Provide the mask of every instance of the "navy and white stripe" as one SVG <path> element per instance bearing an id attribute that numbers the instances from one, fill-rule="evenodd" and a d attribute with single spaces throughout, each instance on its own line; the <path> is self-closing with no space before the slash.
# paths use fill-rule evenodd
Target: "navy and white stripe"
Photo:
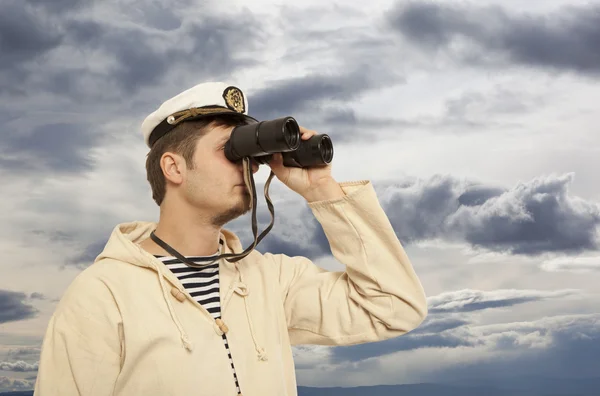
<path id="1" fill-rule="evenodd" d="M 189 293 L 198 303 L 205 307 L 214 319 L 221 318 L 221 311 L 219 289 L 219 266 L 218 262 L 213 264 L 203 266 L 200 268 L 193 268 L 174 257 L 154 256 L 159 260 L 178 278 Z M 229 348 L 226 334 L 221 335 L 229 357 L 238 394 L 241 393 L 231 354 Z M 210 256 L 184 256 L 189 260 L 197 264 L 210 263 L 218 254 Z"/>

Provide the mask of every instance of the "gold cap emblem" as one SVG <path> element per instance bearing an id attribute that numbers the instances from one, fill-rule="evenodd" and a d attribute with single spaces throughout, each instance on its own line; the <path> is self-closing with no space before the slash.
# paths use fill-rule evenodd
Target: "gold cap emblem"
<path id="1" fill-rule="evenodd" d="M 231 86 L 225 89 L 223 93 L 223 97 L 227 106 L 231 109 L 239 113 L 245 113 L 245 106 L 244 97 L 242 92 L 239 88 Z"/>

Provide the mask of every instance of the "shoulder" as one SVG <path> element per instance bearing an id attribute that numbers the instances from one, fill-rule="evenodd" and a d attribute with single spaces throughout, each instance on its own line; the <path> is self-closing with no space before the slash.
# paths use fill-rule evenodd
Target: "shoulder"
<path id="1" fill-rule="evenodd" d="M 89 266 L 76 276 L 66 289 L 59 301 L 55 311 L 57 315 L 73 313 L 80 313 L 87 315 L 94 313 L 113 311 L 118 311 L 118 306 L 113 292 L 115 280 L 119 275 L 123 276 L 123 271 L 126 267 L 126 264 L 115 260 L 101 260 Z"/>

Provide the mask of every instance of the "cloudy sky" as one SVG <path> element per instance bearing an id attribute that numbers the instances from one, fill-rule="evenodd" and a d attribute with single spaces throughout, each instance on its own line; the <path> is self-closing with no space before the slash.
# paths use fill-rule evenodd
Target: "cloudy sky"
<path id="1" fill-rule="evenodd" d="M 420 328 L 395 340 L 349 347 L 295 347 L 298 383 L 305 386 L 349 386 L 409 383 L 519 375 L 586 377 L 600 372 L 600 240 L 598 232 L 600 221 L 600 113 L 600 1 L 564 0 L 500 0 L 416 2 L 388 0 L 317 2 L 289 2 L 265 0 L 217 2 L 156 0 L 99 2 L 91 0 L 2 0 L 0 7 L 0 194 L 0 391 L 33 388 L 42 338 L 57 301 L 76 275 L 92 263 L 117 223 L 159 218 L 144 171 L 146 150 L 139 125 L 165 99 L 203 81 L 227 81 L 244 89 L 249 98 L 249 113 L 262 120 L 292 115 L 304 126 L 330 135 L 334 144 L 333 175 L 337 181 L 372 180 L 382 205 L 408 253 L 428 295 L 430 315 Z M 306 256 L 325 269 L 338 270 L 345 268 L 331 256 L 325 235 L 303 200 L 274 179 L 270 191 L 277 217 L 274 227 L 256 250 Z M 259 194 L 260 231 L 270 223 L 270 216 L 262 191 L 270 170 L 264 166 L 255 176 Z M 250 213 L 227 225 L 248 246 L 252 241 Z"/>

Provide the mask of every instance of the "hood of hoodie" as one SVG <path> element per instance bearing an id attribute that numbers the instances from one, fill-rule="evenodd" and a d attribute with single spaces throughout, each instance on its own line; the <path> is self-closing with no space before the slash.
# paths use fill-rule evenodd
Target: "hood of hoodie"
<path id="1" fill-rule="evenodd" d="M 150 237 L 151 232 L 155 230 L 158 224 L 154 222 L 140 221 L 131 222 L 118 224 L 113 230 L 102 252 L 96 258 L 94 262 L 104 259 L 114 259 L 134 265 L 147 268 L 154 269 L 154 267 L 150 261 L 155 257 L 142 248 L 137 244 Z M 223 253 L 239 253 L 244 250 L 238 237 L 231 231 L 222 228 L 220 232 L 220 239 L 224 241 L 223 248 Z"/>
<path id="2" fill-rule="evenodd" d="M 136 221 L 127 223 L 118 224 L 112 232 L 104 249 L 96 258 L 94 263 L 104 259 L 111 259 L 137 266 L 147 268 L 155 271 L 160 282 L 160 288 L 172 319 L 179 331 L 183 347 L 192 352 L 193 346 L 186 332 L 172 307 L 166 283 L 163 278 L 165 278 L 171 282 L 179 293 L 186 294 L 183 286 L 177 277 L 159 260 L 137 244 L 150 237 L 151 232 L 155 230 L 158 224 L 154 222 Z M 249 289 L 242 279 L 242 272 L 238 266 L 242 261 L 231 263 L 224 259 L 219 259 L 220 273 L 222 277 L 231 280 L 231 284 L 224 287 L 227 292 L 223 297 L 223 303 L 225 307 L 234 292 L 243 297 L 246 305 L 246 312 L 257 354 L 260 360 L 267 360 L 267 355 L 264 349 L 257 342 L 252 324 L 251 315 L 247 302 L 247 297 L 249 293 Z M 238 237 L 232 232 L 222 228 L 220 232 L 220 238 L 223 242 L 221 254 L 233 253 L 238 254 L 244 250 Z M 221 335 L 228 329 L 220 319 L 214 320 L 211 315 L 207 313 L 216 332 Z"/>

